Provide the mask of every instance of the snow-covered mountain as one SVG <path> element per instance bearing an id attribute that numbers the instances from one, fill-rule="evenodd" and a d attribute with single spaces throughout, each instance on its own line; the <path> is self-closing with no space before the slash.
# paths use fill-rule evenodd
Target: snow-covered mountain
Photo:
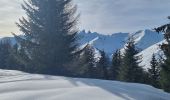
<path id="1" fill-rule="evenodd" d="M 162 57 L 163 55 L 163 53 L 160 48 L 159 45 L 163 43 L 165 41 L 160 41 L 162 42 L 159 42 L 145 49 L 138 54 L 136 55 L 142 55 L 143 59 L 142 57 L 142 62 L 138 65 L 145 67 L 143 68 L 148 69 L 150 66 L 150 62 L 152 58 L 152 55 L 155 54 L 156 58 L 159 59 L 161 55 Z"/>
<path id="2" fill-rule="evenodd" d="M 133 36 L 135 40 L 135 42 L 137 46 L 141 51 L 138 55 L 142 55 L 143 56 L 143 60 L 140 65 L 145 67 L 146 68 L 150 67 L 150 63 L 151 59 L 153 53 L 158 54 L 159 51 L 160 53 L 160 50 L 158 46 L 159 43 L 160 45 L 162 40 L 163 42 L 163 34 L 158 34 L 157 32 L 147 29 L 146 30 L 142 30 L 132 33 L 115 33 L 111 35 L 105 35 L 94 32 L 94 33 L 82 31 L 80 32 L 80 36 L 82 37 L 79 42 L 81 45 L 85 44 L 89 42 L 90 43 L 96 48 L 100 50 L 103 50 L 109 55 L 113 54 L 117 49 L 121 49 L 124 48 L 126 41 L 127 40 L 129 36 Z"/>
<path id="3" fill-rule="evenodd" d="M 140 49 L 144 50 L 149 47 L 156 44 L 157 43 L 163 40 L 164 38 L 163 34 L 158 34 L 157 32 L 150 30 L 146 29 L 148 30 L 141 31 L 135 32 L 137 33 L 132 33 L 133 36 L 134 34 L 135 41 L 137 45 L 137 47 L 142 48 Z"/>
<path id="4" fill-rule="evenodd" d="M 133 35 L 134 38 L 136 43 L 137 47 L 143 50 L 163 40 L 163 35 L 161 34 L 159 34 L 151 30 L 147 30 L 149 29 L 145 30 L 141 30 L 137 32 L 133 33 L 115 33 L 111 35 L 105 35 L 94 32 L 94 33 L 82 31 L 80 32 L 80 36 L 81 38 L 79 42 L 81 45 L 91 41 L 93 40 L 93 46 L 98 49 L 100 50 L 104 50 L 106 53 L 110 54 L 114 52 L 118 49 L 122 49 L 124 46 L 129 36 Z M 95 42 L 94 40 L 95 38 Z"/>
<path id="5" fill-rule="evenodd" d="M 89 43 L 97 50 L 104 50 L 111 58 L 111 56 L 117 49 L 121 49 L 124 48 L 126 41 L 128 38 L 128 37 L 133 35 L 135 42 L 137 46 L 141 51 L 142 52 L 138 53 L 143 55 L 143 60 L 141 64 L 142 66 L 149 67 L 149 63 L 151 59 L 150 59 L 153 53 L 156 53 L 156 55 L 158 51 L 160 51 L 158 44 L 160 44 L 161 41 L 163 41 L 163 34 L 159 34 L 154 31 L 147 29 L 146 30 L 142 30 L 132 33 L 115 33 L 111 35 L 105 35 L 95 32 L 86 32 L 85 30 L 81 31 L 80 30 L 79 37 L 80 37 L 78 43 L 79 41 L 80 46 L 82 46 L 88 43 Z M 16 43 L 15 39 L 12 37 L 7 37 L 2 39 L 10 39 L 14 45 Z"/>
<path id="6" fill-rule="evenodd" d="M 127 38 L 129 34 L 127 33 L 115 33 L 111 35 L 105 35 L 94 32 L 95 33 L 88 32 L 86 33 L 85 31 L 81 31 L 79 35 L 80 35 L 80 42 L 79 40 L 80 45 L 82 45 L 86 43 L 91 42 L 92 39 L 93 41 L 93 46 L 98 49 L 100 50 L 104 50 L 106 53 L 111 54 L 117 50 L 118 49 L 120 49 L 124 47 L 125 41 Z M 94 40 L 95 38 L 95 42 Z"/>
<path id="7" fill-rule="evenodd" d="M 127 83 L 115 81 L 111 81 L 92 79 L 70 78 L 66 77 L 50 76 L 46 75 L 30 74 L 17 71 L 1 70 L 0 71 L 0 99 L 3 100 L 169 100 L 170 96 L 170 94 L 163 92 L 163 90 L 160 90 L 148 85 L 132 83 Z"/>

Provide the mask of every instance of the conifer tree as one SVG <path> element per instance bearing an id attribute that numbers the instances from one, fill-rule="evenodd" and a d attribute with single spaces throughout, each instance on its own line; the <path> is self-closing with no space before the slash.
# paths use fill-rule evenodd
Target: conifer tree
<path id="1" fill-rule="evenodd" d="M 80 63 L 81 61 L 82 70 L 84 73 L 83 77 L 94 78 L 98 77 L 96 75 L 96 69 L 95 64 L 96 62 L 94 56 L 95 56 L 94 51 L 94 49 L 89 45 L 87 45 L 84 50 L 83 53 L 82 58 L 79 60 L 81 60 Z"/>
<path id="2" fill-rule="evenodd" d="M 150 81 L 151 81 L 151 85 L 153 85 L 155 87 L 159 88 L 159 84 L 160 72 L 159 64 L 155 56 L 155 54 L 153 54 L 151 62 L 150 61 L 151 68 L 148 69 Z"/>
<path id="3" fill-rule="evenodd" d="M 0 43 L 0 68 L 3 69 L 8 69 L 9 66 L 7 66 L 7 60 L 9 56 L 10 52 L 11 45 L 10 44 L 8 40 L 1 40 Z"/>
<path id="4" fill-rule="evenodd" d="M 97 63 L 97 68 L 96 66 L 97 69 L 99 78 L 104 79 L 108 79 L 109 78 L 108 74 L 109 60 L 105 52 L 104 51 L 100 51 L 101 57 Z"/>
<path id="5" fill-rule="evenodd" d="M 6 40 L 1 40 L 0 43 L 0 68 L 2 69 L 17 70 L 19 65 L 19 62 L 17 62 L 17 58 L 16 60 L 14 54 L 15 47 L 13 46 L 12 45 L 10 41 L 11 40 L 6 39 L 8 40 L 4 39 Z"/>
<path id="6" fill-rule="evenodd" d="M 125 48 L 125 49 L 124 53 L 125 52 L 122 59 L 122 64 L 120 69 L 119 78 L 120 80 L 128 82 L 135 82 L 139 83 L 142 82 L 143 72 L 143 71 L 142 67 L 138 65 L 140 58 L 139 56 L 135 56 L 138 52 L 138 50 L 136 48 L 133 37 L 130 37 L 128 40 L 127 44 Z"/>
<path id="7" fill-rule="evenodd" d="M 113 54 L 112 61 L 111 72 L 112 76 L 111 74 L 111 79 L 116 80 L 118 79 L 119 72 L 121 65 L 121 58 L 122 60 L 120 50 L 118 50 Z"/>
<path id="8" fill-rule="evenodd" d="M 166 92 L 170 92 L 170 24 L 165 24 L 167 25 L 163 25 L 157 28 L 155 28 L 156 32 L 162 32 L 164 33 L 164 37 L 166 41 L 166 43 L 164 43 L 161 45 L 160 46 L 161 49 L 164 53 L 164 57 L 165 55 L 164 59 L 162 56 L 163 60 L 163 63 L 161 64 L 160 81 L 162 87 Z M 167 18 L 170 19 L 170 17 Z"/>
<path id="9" fill-rule="evenodd" d="M 73 60 L 75 55 L 74 51 L 76 50 L 77 46 L 76 42 L 77 38 L 77 31 L 78 33 L 76 26 L 78 16 L 75 15 L 76 11 L 76 6 L 72 5 L 72 0 L 28 0 L 30 1 L 24 3 L 22 7 L 26 11 L 27 17 L 28 18 L 23 18 L 19 20 L 21 22 L 16 24 L 20 29 L 24 35 L 24 37 L 20 37 L 14 34 L 20 46 L 21 46 L 22 54 L 26 61 L 24 61 L 27 68 L 25 69 L 28 69 L 33 72 L 40 73 L 56 75 L 65 75 L 70 73 L 67 70 L 69 66 L 69 63 Z M 24 56 L 26 55 L 27 57 Z"/>

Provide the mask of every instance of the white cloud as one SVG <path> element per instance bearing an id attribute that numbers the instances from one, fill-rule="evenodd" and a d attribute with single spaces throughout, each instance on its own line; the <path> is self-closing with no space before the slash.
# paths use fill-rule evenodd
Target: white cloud
<path id="1" fill-rule="evenodd" d="M 139 29 L 152 28 L 156 26 L 164 24 L 167 21 L 166 18 L 169 14 L 170 8 L 170 4 L 169 0 L 106 0 L 74 0 L 79 3 L 80 12 L 82 12 L 82 24 L 83 28 L 89 29 L 94 31 L 98 31 L 104 33 L 110 33 L 123 31 L 124 32 L 129 32 L 139 30 Z"/>
<path id="2" fill-rule="evenodd" d="M 170 4 L 169 0 L 74 0 L 77 5 L 78 3 L 78 10 L 81 14 L 80 23 L 80 29 L 85 29 L 99 32 L 103 33 L 124 32 L 130 32 L 135 31 L 141 29 L 152 28 L 163 24 L 167 22 L 166 18 L 169 14 L 170 8 Z M 10 34 L 10 32 L 14 32 L 18 33 L 19 32 L 17 27 L 16 27 L 15 23 L 20 17 L 24 15 L 24 13 L 20 5 L 22 0 L 0 0 L 0 36 L 4 35 L 5 34 Z"/>
<path id="3" fill-rule="evenodd" d="M 15 32 L 17 33 L 19 32 L 17 28 L 16 27 L 15 22 L 17 22 L 20 17 L 24 15 L 24 11 L 21 8 L 21 0 L 1 0 L 0 3 L 0 36 L 9 35 L 11 35 L 11 32 Z"/>

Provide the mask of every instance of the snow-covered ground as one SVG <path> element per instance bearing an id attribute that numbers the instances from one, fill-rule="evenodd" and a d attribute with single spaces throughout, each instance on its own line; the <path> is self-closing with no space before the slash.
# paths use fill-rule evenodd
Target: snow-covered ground
<path id="1" fill-rule="evenodd" d="M 169 100 L 170 98 L 170 94 L 166 93 L 161 90 L 152 87 L 147 85 L 131 83 L 127 83 L 115 81 L 96 80 L 94 79 L 83 79 L 73 78 L 61 77 L 44 75 L 30 74 L 24 73 L 17 71 L 0 70 L 0 100 Z"/>

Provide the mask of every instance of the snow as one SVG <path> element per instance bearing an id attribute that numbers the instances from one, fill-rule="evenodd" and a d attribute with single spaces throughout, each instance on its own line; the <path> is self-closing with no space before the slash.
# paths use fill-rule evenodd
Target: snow
<path id="1" fill-rule="evenodd" d="M 104 50 L 111 59 L 112 54 L 118 49 L 120 49 L 123 53 L 123 48 L 125 47 L 126 43 L 126 41 L 130 35 L 133 35 L 135 40 L 135 42 L 137 46 L 140 50 L 140 53 L 137 55 L 142 55 L 143 59 L 142 63 L 140 63 L 140 65 L 147 69 L 148 68 L 150 67 L 150 63 L 152 56 L 153 53 L 158 54 L 159 54 L 160 50 L 158 46 L 164 39 L 164 38 L 163 34 L 157 34 L 159 33 L 152 31 L 154 30 L 145 29 L 147 30 L 142 30 L 132 33 L 115 33 L 111 35 L 105 35 L 95 32 L 85 32 L 85 30 L 81 31 L 79 34 L 80 38 L 78 42 L 80 44 L 79 49 L 81 49 L 87 45 L 88 43 L 94 47 L 96 53 L 95 58 L 100 58 L 100 55 L 98 50 Z M 10 39 L 14 45 L 16 42 L 14 38 L 15 37 L 6 37 L 1 40 Z M 160 56 L 158 55 L 157 55 L 155 56 Z"/>
<path id="2" fill-rule="evenodd" d="M 115 81 L 108 81 L 104 80 L 90 79 L 72 78 L 55 76 L 43 75 L 33 74 L 23 73 L 18 71 L 0 70 L 0 82 L 0 99 L 3 100 L 169 100 L 170 96 L 170 94 L 166 93 L 161 90 L 152 87 L 152 86 L 140 84 L 132 83 L 127 83 Z"/>
<path id="3" fill-rule="evenodd" d="M 79 36 L 81 37 L 79 41 L 80 45 L 83 45 L 92 41 L 93 43 L 93 45 L 96 49 L 103 50 L 109 55 L 113 54 L 113 52 L 114 52 L 118 49 L 123 48 L 124 44 L 125 44 L 125 40 L 126 40 L 129 34 L 130 33 L 115 33 L 111 35 L 103 35 L 95 32 L 93 33 L 86 33 L 85 31 L 81 31 L 83 32 L 80 32 Z"/>
<path id="4" fill-rule="evenodd" d="M 159 45 L 160 45 L 164 42 L 166 41 L 162 41 L 160 42 L 155 44 L 149 47 L 142 51 L 138 54 L 136 55 L 142 55 L 143 59 L 142 57 L 142 61 L 139 65 L 144 67 L 146 69 L 150 68 L 151 65 L 150 64 L 152 57 L 153 54 L 155 54 L 156 58 L 159 59 L 161 55 L 162 57 L 163 53 L 160 48 Z"/>
<path id="5" fill-rule="evenodd" d="M 82 45 L 90 42 L 91 40 L 92 42 L 94 47 L 100 50 L 104 50 L 107 54 L 111 54 L 115 52 L 118 49 L 122 49 L 124 46 L 128 37 L 133 35 L 133 36 L 135 40 L 135 42 L 138 48 L 141 48 L 139 49 L 143 50 L 163 40 L 164 38 L 162 34 L 158 34 L 157 32 L 147 29 L 146 30 L 142 30 L 132 33 L 115 33 L 111 35 L 103 35 L 96 32 L 92 33 L 93 32 L 88 33 L 90 32 L 86 33 L 85 31 L 81 31 L 79 34 L 80 38 L 81 37 L 79 41 L 80 45 Z"/>
<path id="6" fill-rule="evenodd" d="M 135 41 L 137 45 L 137 47 L 142 49 L 143 50 L 151 46 L 156 44 L 164 39 L 164 38 L 163 34 L 160 33 L 159 35 L 158 33 L 151 30 L 146 29 L 146 30 L 135 32 L 137 33 L 131 33 L 134 35 Z"/>

